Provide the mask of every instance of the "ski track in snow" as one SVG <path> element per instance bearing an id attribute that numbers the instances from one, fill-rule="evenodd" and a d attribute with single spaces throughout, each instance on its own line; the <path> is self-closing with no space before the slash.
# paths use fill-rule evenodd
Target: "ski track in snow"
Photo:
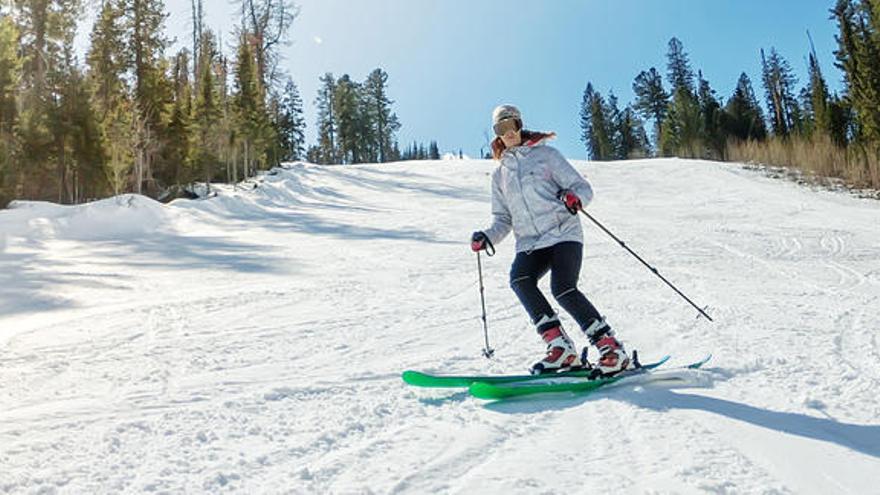
<path id="1" fill-rule="evenodd" d="M 713 352 L 708 369 L 680 374 L 684 380 L 607 387 L 595 393 L 487 403 L 470 398 L 466 391 L 410 388 L 399 380 L 404 368 L 447 373 L 521 373 L 544 349 L 506 282 L 514 244 L 509 238 L 483 264 L 493 361 L 483 359 L 476 262 L 466 243 L 471 232 L 488 224 L 491 161 L 450 161 L 335 167 L 293 164 L 235 188 L 220 186 L 216 197 L 202 201 L 178 201 L 166 206 L 132 195 L 75 207 L 26 202 L 0 214 L 0 493 L 228 492 L 257 493 L 559 493 L 563 484 L 581 492 L 764 494 L 875 493 L 880 465 L 880 349 L 876 333 L 880 322 L 880 203 L 770 179 L 735 165 L 672 159 L 599 164 L 575 162 L 597 190 L 589 211 L 713 316 L 710 324 L 584 218 L 586 241 L 581 286 L 631 349 L 641 349 L 644 361 L 670 352 L 674 366 Z M 562 315 L 579 346 L 586 341 Z"/>

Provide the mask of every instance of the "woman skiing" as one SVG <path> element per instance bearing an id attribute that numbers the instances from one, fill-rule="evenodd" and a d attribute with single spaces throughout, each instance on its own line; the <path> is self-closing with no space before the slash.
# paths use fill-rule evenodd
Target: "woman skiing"
<path id="1" fill-rule="evenodd" d="M 556 301 L 573 317 L 592 344 L 598 348 L 599 358 L 595 366 L 602 374 L 611 375 L 626 369 L 630 361 L 624 349 L 605 320 L 577 287 L 583 252 L 583 233 L 577 212 L 592 200 L 593 192 L 590 185 L 555 148 L 545 145 L 555 134 L 524 130 L 520 111 L 512 105 L 500 105 L 493 111 L 493 126 L 496 137 L 492 143 L 493 157 L 500 162 L 492 176 L 492 225 L 484 231 L 474 232 L 470 247 L 475 252 L 493 247 L 500 242 L 513 230 L 516 242 L 516 255 L 510 271 L 510 285 L 527 311 L 539 334 L 547 345 L 546 355 L 530 368 L 533 374 L 552 372 L 583 364 L 572 341 L 563 329 L 558 317 L 538 287 L 538 281 L 549 271 L 551 275 L 551 290 Z"/>

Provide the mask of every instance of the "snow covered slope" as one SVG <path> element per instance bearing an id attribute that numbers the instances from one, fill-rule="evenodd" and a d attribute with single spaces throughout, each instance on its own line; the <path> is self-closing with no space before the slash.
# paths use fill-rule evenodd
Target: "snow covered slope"
<path id="1" fill-rule="evenodd" d="M 680 386 L 613 387 L 591 395 L 485 404 L 460 392 L 414 389 L 401 383 L 400 371 L 411 368 L 437 372 L 522 372 L 544 349 L 507 284 L 512 238 L 483 263 L 493 361 L 484 359 L 475 256 L 467 249 L 470 232 L 488 226 L 490 162 L 467 160 L 338 167 L 296 166 L 264 177 L 257 188 L 222 188 L 216 198 L 161 205 L 143 197 L 125 196 L 74 208 L 29 202 L 0 213 L 0 493 L 214 492 L 273 493 L 877 493 L 880 473 L 880 203 L 770 179 L 733 165 L 676 159 L 577 165 L 597 190 L 590 211 L 700 305 L 708 305 L 715 324 L 704 319 L 603 233 L 585 222 L 587 236 L 581 286 L 631 349 L 639 349 L 646 360 L 670 352 L 678 364 L 714 352 L 703 380 Z"/>

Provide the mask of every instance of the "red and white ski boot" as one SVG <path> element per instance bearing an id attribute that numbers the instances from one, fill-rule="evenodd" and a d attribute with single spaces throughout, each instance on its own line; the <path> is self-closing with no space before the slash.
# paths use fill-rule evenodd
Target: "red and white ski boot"
<path id="1" fill-rule="evenodd" d="M 630 360 L 626 352 L 622 343 L 615 338 L 613 331 L 603 318 L 593 322 L 585 331 L 591 342 L 598 350 L 599 357 L 593 368 L 598 370 L 604 376 L 610 376 L 618 373 L 626 369 L 630 365 Z"/>
<path id="2" fill-rule="evenodd" d="M 580 360 L 576 349 L 572 341 L 562 328 L 561 326 L 556 326 L 543 331 L 541 335 L 542 339 L 547 343 L 547 350 L 545 356 L 538 362 L 532 366 L 530 372 L 534 375 L 548 373 L 552 373 L 575 366 L 580 366 Z"/>

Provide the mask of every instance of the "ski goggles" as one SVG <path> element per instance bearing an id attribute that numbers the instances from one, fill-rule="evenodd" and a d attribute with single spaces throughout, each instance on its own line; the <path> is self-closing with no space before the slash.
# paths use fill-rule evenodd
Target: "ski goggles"
<path id="1" fill-rule="evenodd" d="M 501 120 L 493 126 L 494 131 L 497 136 L 502 136 L 510 132 L 515 131 L 519 131 L 521 128 L 521 122 L 517 119 L 510 118 Z"/>

